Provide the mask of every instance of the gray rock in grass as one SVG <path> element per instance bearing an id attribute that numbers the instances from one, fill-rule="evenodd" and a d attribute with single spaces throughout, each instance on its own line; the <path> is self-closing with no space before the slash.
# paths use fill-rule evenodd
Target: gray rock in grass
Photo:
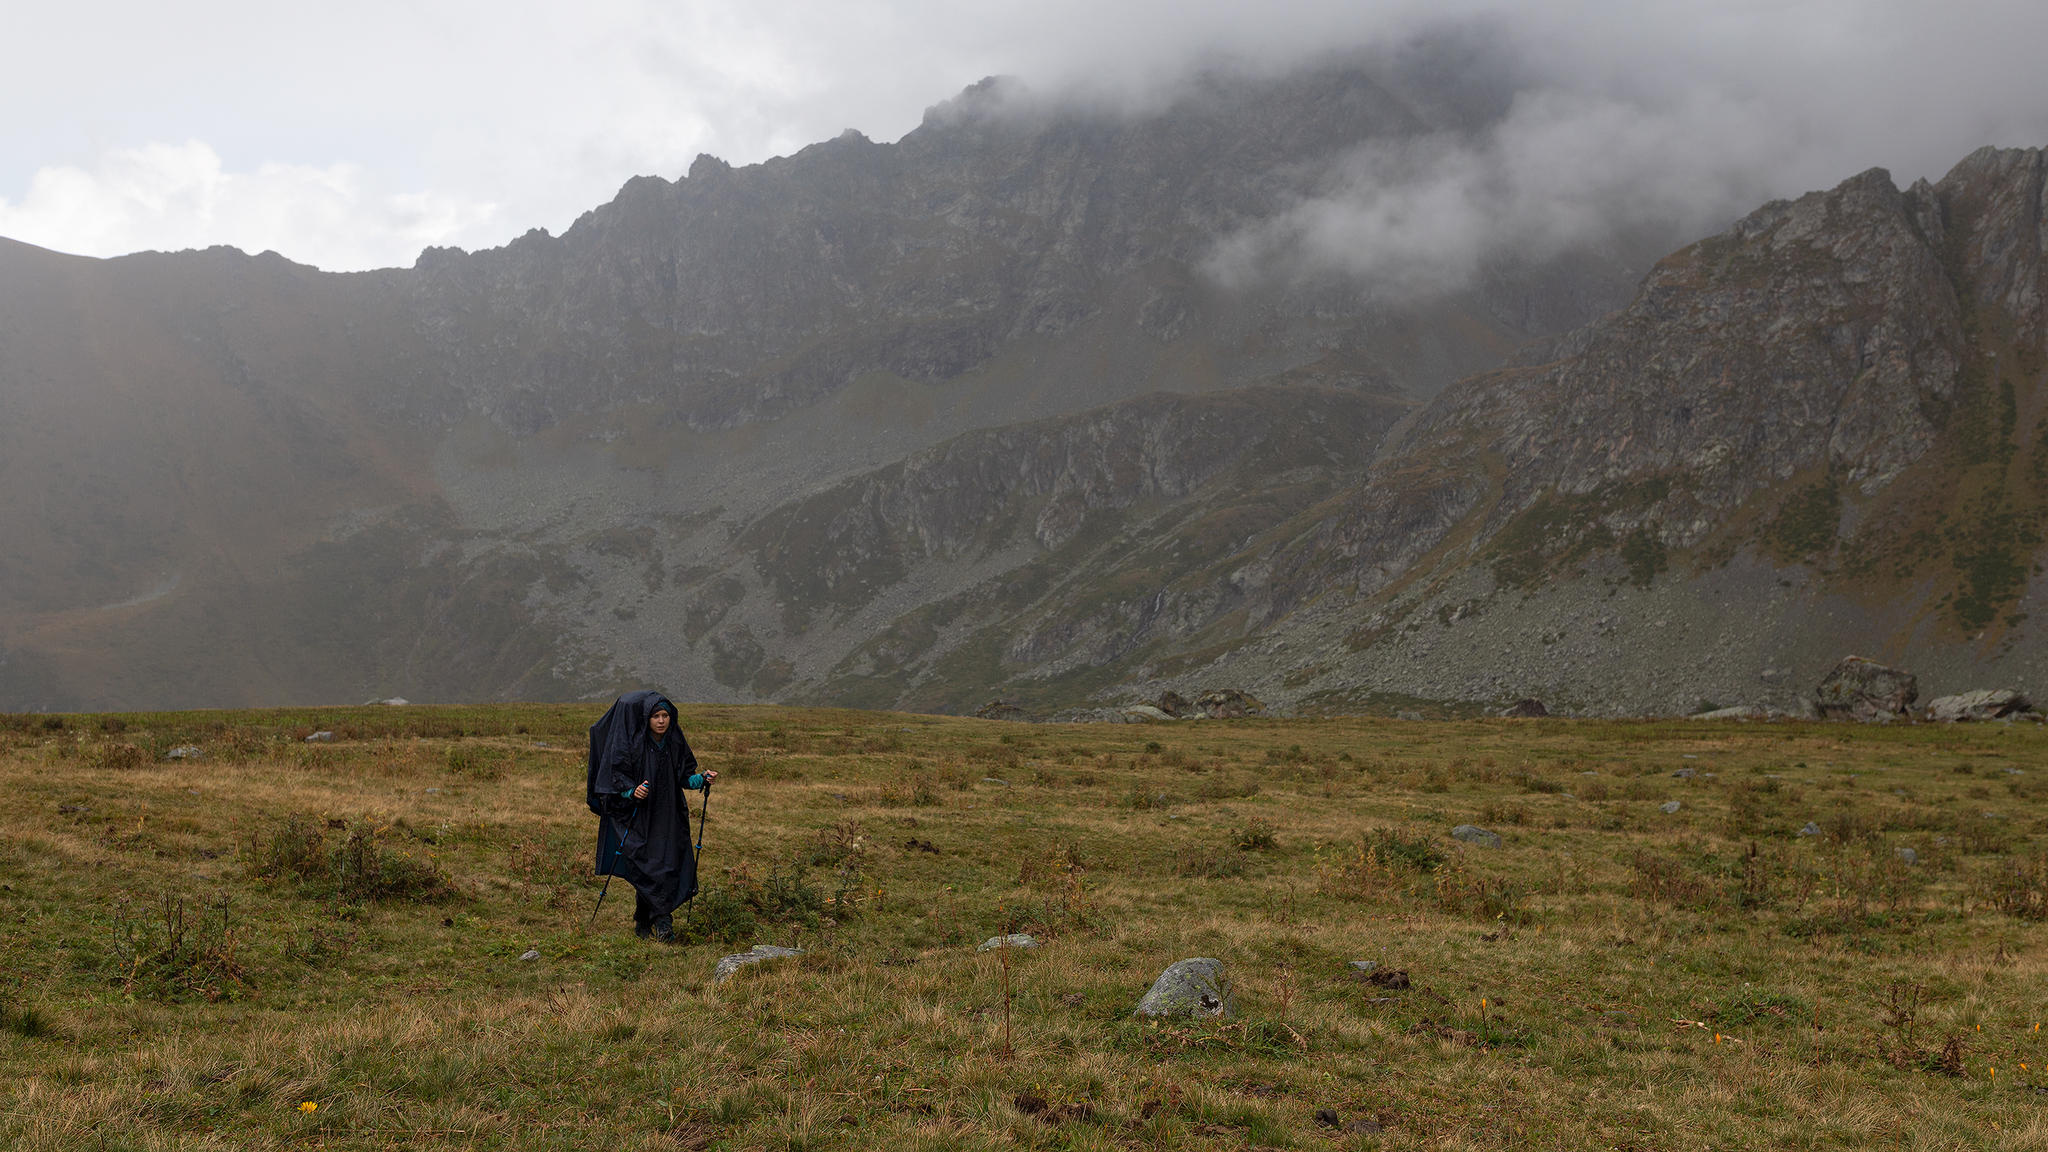
<path id="1" fill-rule="evenodd" d="M 1165 969 L 1134 1009 L 1133 1016 L 1159 1018 L 1229 1018 L 1235 1015 L 1235 1002 L 1225 975 L 1225 966 L 1221 960 L 1213 958 L 1190 958 L 1177 961 Z"/>
<path id="2" fill-rule="evenodd" d="M 749 952 L 721 957 L 714 970 L 713 983 L 722 983 L 728 980 L 742 967 L 779 958 L 799 956 L 803 950 L 756 943 Z"/>
<path id="3" fill-rule="evenodd" d="M 993 951 L 1005 947 L 1016 949 L 1026 949 L 1039 947 L 1041 943 L 1032 936 L 1027 934 L 1010 934 L 1012 935 L 992 937 L 977 948 L 977 952 Z"/>
<path id="4" fill-rule="evenodd" d="M 518 958 L 522 962 L 527 962 L 538 961 L 541 957 L 541 953 L 536 950 L 528 950 Z"/>
<path id="5" fill-rule="evenodd" d="M 1822 830 L 1816 823 L 1809 821 L 1798 831 L 1797 835 L 1802 836 L 1814 836 L 1822 834 Z"/>
<path id="6" fill-rule="evenodd" d="M 1666 814 L 1674 814 L 1681 810 L 1682 806 L 1681 802 L 1677 800 L 1671 800 L 1659 806 L 1659 810 Z"/>
<path id="7" fill-rule="evenodd" d="M 1497 833 L 1472 825 L 1458 825 L 1452 831 L 1452 836 L 1459 841 L 1479 847 L 1488 848 L 1498 848 L 1503 846 L 1503 840 Z"/>

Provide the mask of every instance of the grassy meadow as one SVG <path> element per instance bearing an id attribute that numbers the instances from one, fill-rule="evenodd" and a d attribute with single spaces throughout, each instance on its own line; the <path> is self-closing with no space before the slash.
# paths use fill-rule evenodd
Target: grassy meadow
<path id="1" fill-rule="evenodd" d="M 0 1145 L 10 1149 L 333 1148 L 819 1149 L 824 1148 L 2047 1148 L 2048 737 L 2040 726 L 1360 719 L 1202 721 L 1150 726 L 1057 726 L 848 711 L 686 705 L 682 723 L 704 764 L 725 774 L 711 795 L 701 895 L 673 947 L 630 936 L 631 892 L 616 884 L 592 929 L 594 820 L 583 807 L 584 731 L 602 706 L 517 705 L 0 718 Z M 1226 960 L 1239 1013 L 1221 1022 L 1139 1022 L 1128 1013 L 1165 964 L 1196 955 Z M 805 950 L 713 984 L 715 960 L 759 941 Z M 978 954 L 975 945 L 1003 931 L 1030 932 L 1042 947 Z M 1497 849 L 1451 838 L 1466 822 L 1501 834 Z"/>

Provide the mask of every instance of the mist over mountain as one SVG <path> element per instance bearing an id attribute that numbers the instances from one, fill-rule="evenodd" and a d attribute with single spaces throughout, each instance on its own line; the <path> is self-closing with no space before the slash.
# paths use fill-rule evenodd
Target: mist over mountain
<path id="1" fill-rule="evenodd" d="M 473 253 L 430 248 L 412 268 L 339 275 L 226 249 L 93 260 L 0 244 L 0 709 L 141 708 L 371 699 L 572 698 L 653 682 L 688 698 L 800 700 L 961 711 L 999 694 L 1043 713 L 1226 680 L 1286 707 L 1377 708 L 1396 698 L 1470 707 L 1536 691 L 1593 711 L 1666 710 L 1764 695 L 1842 650 L 1910 657 L 1943 677 L 2037 676 L 2025 637 L 2041 521 L 2041 153 L 1981 151 L 1941 182 L 1899 192 L 1881 172 L 1754 215 L 1657 263 L 1700 222 L 1635 189 L 1670 176 L 1601 169 L 1594 212 L 1557 210 L 1573 166 L 1525 153 L 1563 113 L 1517 100 L 1499 72 L 1441 49 L 1266 75 L 1221 73 L 1137 111 L 1044 98 L 1003 79 L 971 87 L 894 145 L 849 134 L 752 167 L 701 156 L 682 179 L 637 178 L 568 229 Z"/>

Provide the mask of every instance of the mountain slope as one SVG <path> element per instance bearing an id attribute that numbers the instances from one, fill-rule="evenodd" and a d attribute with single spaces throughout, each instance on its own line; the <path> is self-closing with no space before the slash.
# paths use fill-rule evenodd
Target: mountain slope
<path id="1" fill-rule="evenodd" d="M 1901 191 L 1879 170 L 1793 202 L 1776 203 L 1659 263 L 1629 307 L 1443 391 L 1401 426 L 1355 483 L 1273 512 L 1236 545 L 1200 552 L 1200 562 L 1122 582 L 1167 531 L 1062 570 L 1063 597 L 989 615 L 979 665 L 968 667 L 938 646 L 862 681 L 856 671 L 811 690 L 811 697 L 960 707 L 910 688 L 931 679 L 1007 695 L 1042 710 L 1232 684 L 1285 706 L 1349 709 L 1426 701 L 1469 709 L 1535 693 L 1576 708 L 1622 712 L 1690 710 L 1704 700 L 1788 706 L 1845 651 L 1897 659 L 1928 672 L 1931 688 L 1963 689 L 1986 677 L 2026 689 L 2047 672 L 2028 630 L 2038 605 L 2048 490 L 2048 380 L 2044 380 L 2044 152 L 1984 149 L 1938 182 Z M 895 631 L 932 636 L 923 610 L 897 620 Z M 828 571 L 842 550 L 809 561 Z"/>
<path id="2" fill-rule="evenodd" d="M 639 623 L 632 588 L 660 592 L 682 570 L 717 564 L 718 530 L 974 430 L 1067 416 L 1157 391 L 1188 393 L 1283 380 L 1417 396 L 1493 363 L 1529 335 L 1564 331 L 1622 300 L 1635 276 L 1622 243 L 1536 265 L 1501 264 L 1479 289 L 1422 299 L 1303 281 L 1220 288 L 1198 266 L 1228 229 L 1259 222 L 1316 190 L 1361 142 L 1476 129 L 1506 109 L 1500 92 L 1409 68 L 1390 88 L 1372 68 L 1349 64 L 1277 79 L 1210 81 L 1149 112 L 1115 113 L 1036 102 L 994 82 L 969 91 L 896 145 L 847 136 L 747 169 L 703 157 L 683 180 L 637 179 L 559 238 L 537 233 L 492 252 L 427 251 L 414 268 L 343 276 L 225 249 L 91 261 L 0 243 L 0 708 L 193 706 L 335 699 L 577 695 L 651 677 L 734 694 L 670 621 Z"/>

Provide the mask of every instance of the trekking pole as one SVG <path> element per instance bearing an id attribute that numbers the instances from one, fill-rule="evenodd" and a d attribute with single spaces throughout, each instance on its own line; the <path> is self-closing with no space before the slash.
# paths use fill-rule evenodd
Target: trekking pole
<path id="1" fill-rule="evenodd" d="M 708 816 L 708 802 L 712 781 L 707 780 L 703 785 L 704 799 L 700 810 L 699 831 L 697 841 L 694 848 L 696 858 L 695 864 L 700 867 L 703 844 L 705 823 Z M 685 906 L 685 914 L 693 924 L 694 902 L 694 891 L 692 898 Z"/>
<path id="2" fill-rule="evenodd" d="M 615 826 L 614 830 L 618 838 L 618 844 L 614 851 L 613 869 L 607 871 L 605 882 L 601 889 L 600 896 L 594 908 L 590 922 L 586 926 L 586 933 L 593 927 L 597 916 L 608 893 L 608 889 L 611 878 L 616 874 L 615 869 L 618 858 L 623 854 L 623 832 L 618 831 Z M 637 804 L 633 813 L 629 818 L 628 825 L 637 815 Z"/>
<path id="3" fill-rule="evenodd" d="M 715 782 L 707 780 L 703 786 L 704 798 L 700 811 L 699 834 L 695 849 L 700 858 L 703 849 L 704 831 L 704 826 L 708 816 L 708 802 L 711 786 Z"/>

